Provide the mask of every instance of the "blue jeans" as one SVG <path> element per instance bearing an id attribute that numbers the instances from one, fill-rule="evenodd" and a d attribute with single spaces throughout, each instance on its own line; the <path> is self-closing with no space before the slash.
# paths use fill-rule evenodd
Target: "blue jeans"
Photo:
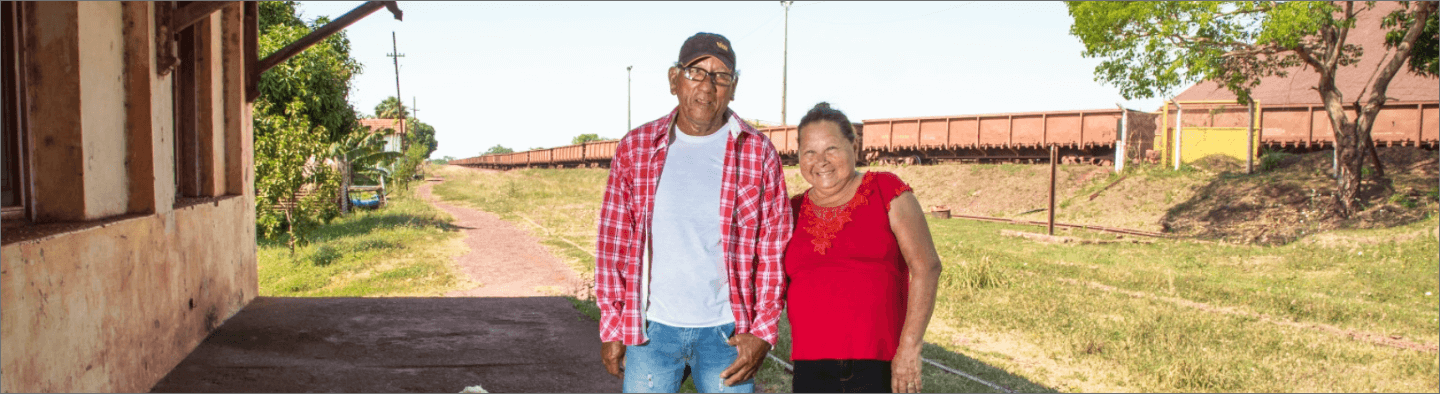
<path id="1" fill-rule="evenodd" d="M 708 393 L 752 393 L 754 388 L 753 378 L 733 386 L 725 386 L 720 374 L 738 358 L 738 350 L 726 342 L 734 331 L 734 323 L 711 327 L 695 328 L 675 327 L 649 321 L 646 333 L 650 342 L 636 346 L 627 346 L 623 390 L 627 393 L 645 392 L 662 393 L 673 393 L 678 391 L 682 382 L 685 366 L 690 366 L 697 391 Z"/>

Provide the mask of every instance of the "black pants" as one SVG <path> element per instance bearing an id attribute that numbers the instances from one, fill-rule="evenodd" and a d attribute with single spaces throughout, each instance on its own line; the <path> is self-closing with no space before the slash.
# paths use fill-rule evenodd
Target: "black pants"
<path id="1" fill-rule="evenodd" d="M 793 392 L 799 393 L 891 393 L 891 365 L 890 361 L 872 360 L 828 360 L 794 360 Z"/>

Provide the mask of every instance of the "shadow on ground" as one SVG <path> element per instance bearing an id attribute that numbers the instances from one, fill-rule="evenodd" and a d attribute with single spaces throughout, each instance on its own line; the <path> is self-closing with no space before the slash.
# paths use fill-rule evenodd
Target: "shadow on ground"
<path id="1" fill-rule="evenodd" d="M 213 332 L 185 359 L 152 388 L 152 392 L 459 392 L 467 387 L 479 385 L 491 392 L 619 392 L 621 381 L 605 373 L 599 358 L 598 324 L 582 315 L 563 297 L 485 298 L 287 298 L 259 297 Z"/>
<path id="2" fill-rule="evenodd" d="M 921 356 L 944 365 L 948 368 L 962 372 L 1014 392 L 1036 393 L 1045 392 L 1053 393 L 1058 391 L 1013 374 L 1003 369 L 985 363 L 963 354 L 950 351 L 931 343 L 924 343 Z M 922 368 L 926 392 L 967 392 L 971 393 L 1006 392 L 969 378 L 946 372 L 932 365 L 924 365 Z"/>

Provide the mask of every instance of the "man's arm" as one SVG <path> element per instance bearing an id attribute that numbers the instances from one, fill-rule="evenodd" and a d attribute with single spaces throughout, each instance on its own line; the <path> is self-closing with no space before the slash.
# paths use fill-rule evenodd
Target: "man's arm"
<path id="1" fill-rule="evenodd" d="M 779 315 L 784 306 L 785 279 L 781 258 L 793 228 L 790 204 L 778 155 L 773 148 L 773 144 L 766 143 L 763 149 L 762 172 L 756 266 L 754 271 L 755 305 L 748 333 L 737 333 L 729 339 L 729 344 L 736 347 L 739 354 L 736 360 L 720 374 L 726 386 L 730 386 L 753 378 L 765 359 L 765 355 L 778 340 L 778 325 Z"/>
<path id="2" fill-rule="evenodd" d="M 633 237 L 633 216 L 629 209 L 632 183 L 629 176 L 630 164 L 623 154 L 628 147 L 617 146 L 603 197 L 597 235 L 596 272 L 595 271 L 597 304 L 601 315 L 599 326 L 600 338 L 602 342 L 602 360 L 610 374 L 623 377 L 622 369 L 624 356 L 623 334 L 624 324 L 622 316 L 625 305 L 624 250 L 625 242 Z"/>
<path id="3" fill-rule="evenodd" d="M 782 261 L 783 253 L 793 231 L 791 207 L 779 157 L 772 145 L 768 144 L 764 150 L 765 157 L 762 163 L 763 174 L 757 253 L 758 262 L 755 273 L 756 304 L 750 331 L 773 346 L 778 339 L 778 323 L 780 314 L 784 308 L 784 299 L 786 287 L 784 267 Z"/>

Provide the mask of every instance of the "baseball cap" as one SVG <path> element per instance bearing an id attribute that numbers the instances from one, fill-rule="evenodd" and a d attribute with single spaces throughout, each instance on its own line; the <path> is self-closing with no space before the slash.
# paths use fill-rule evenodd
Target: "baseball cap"
<path id="1" fill-rule="evenodd" d="M 735 70 L 736 57 L 729 40 L 719 34 L 700 32 L 688 38 L 683 44 L 679 54 L 679 64 L 687 65 L 704 56 L 712 56 L 718 59 L 730 69 Z"/>

